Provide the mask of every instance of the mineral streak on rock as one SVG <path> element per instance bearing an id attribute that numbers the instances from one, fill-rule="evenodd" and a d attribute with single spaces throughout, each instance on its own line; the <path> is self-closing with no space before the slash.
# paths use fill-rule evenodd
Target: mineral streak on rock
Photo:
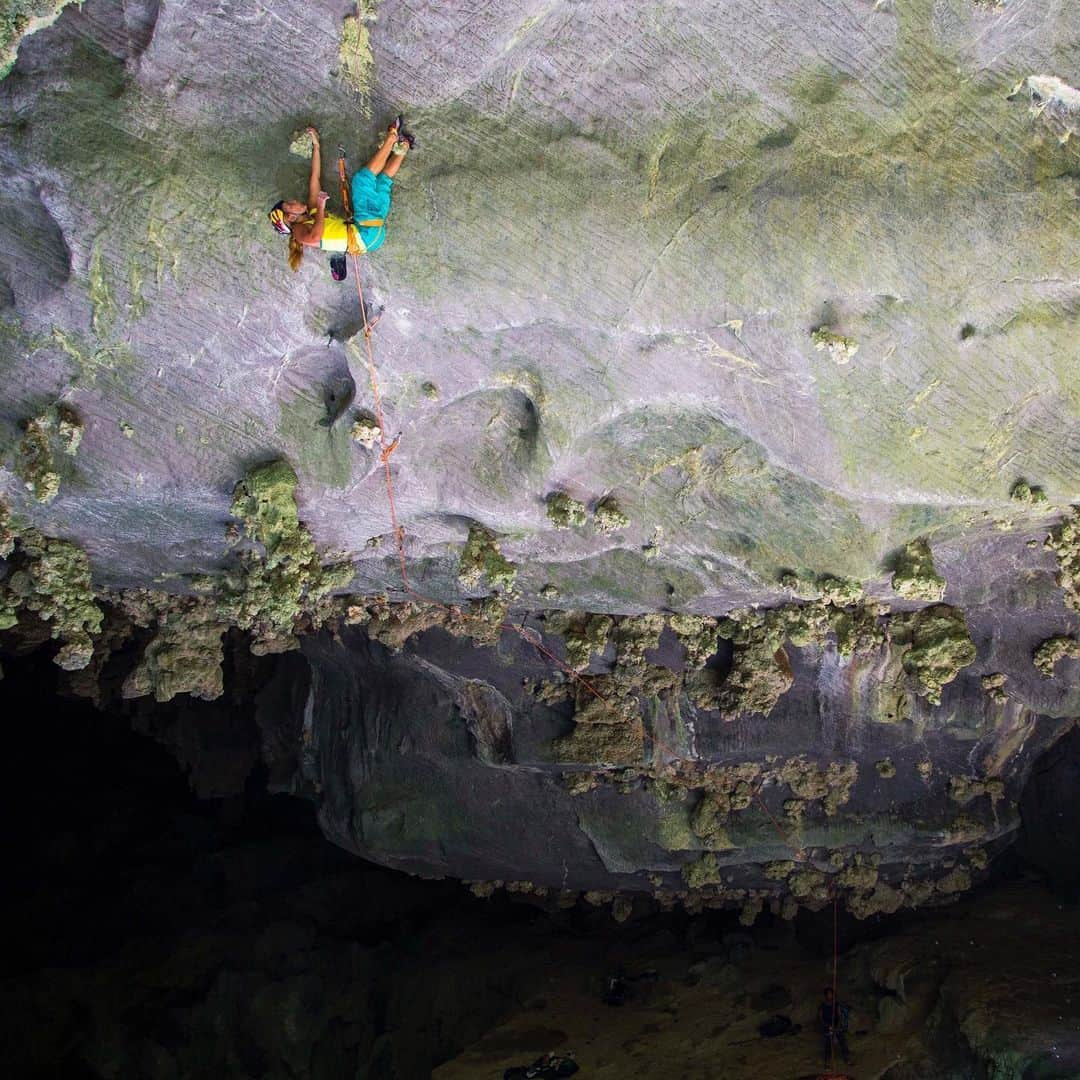
<path id="1" fill-rule="evenodd" d="M 921 537 L 906 545 L 897 560 L 895 571 L 892 578 L 892 587 L 895 592 L 906 599 L 938 602 L 943 598 L 947 582 L 936 572 L 931 551 L 928 542 Z"/>
<path id="2" fill-rule="evenodd" d="M 1043 676 L 1050 678 L 1054 676 L 1056 665 L 1063 659 L 1067 658 L 1080 659 L 1080 642 L 1074 636 L 1056 636 L 1043 641 L 1035 650 L 1033 656 L 1033 663 Z"/>

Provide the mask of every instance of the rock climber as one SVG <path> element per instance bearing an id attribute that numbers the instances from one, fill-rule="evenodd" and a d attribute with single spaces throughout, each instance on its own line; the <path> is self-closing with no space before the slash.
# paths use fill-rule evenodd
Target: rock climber
<path id="1" fill-rule="evenodd" d="M 846 1038 L 849 1024 L 850 1009 L 847 1005 L 835 1001 L 834 992 L 830 986 L 824 989 L 824 999 L 819 1007 L 818 1016 L 823 1031 L 823 1049 L 826 1068 L 830 1066 L 833 1053 L 837 1048 L 841 1053 L 845 1064 L 850 1064 L 851 1057 Z"/>
<path id="2" fill-rule="evenodd" d="M 278 233 L 289 237 L 288 261 L 292 270 L 299 270 L 306 246 L 341 254 L 371 252 L 381 247 L 385 239 L 385 220 L 390 210 L 393 181 L 407 153 L 415 144 L 415 137 L 403 129 L 403 117 L 398 116 L 388 129 L 386 137 L 368 164 L 353 175 L 351 183 L 352 220 L 325 211 L 329 195 L 321 189 L 321 161 L 319 133 L 313 126 L 305 129 L 312 142 L 312 155 L 306 204 L 298 200 L 281 200 L 269 212 L 270 221 Z"/>

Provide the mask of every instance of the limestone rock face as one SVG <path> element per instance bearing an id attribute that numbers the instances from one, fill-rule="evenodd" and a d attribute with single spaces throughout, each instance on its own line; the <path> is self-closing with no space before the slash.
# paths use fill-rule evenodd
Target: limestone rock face
<path id="1" fill-rule="evenodd" d="M 360 594 L 405 597 L 385 477 L 392 477 L 406 569 L 415 588 L 452 605 L 496 593 L 497 623 L 548 607 L 588 615 L 708 616 L 814 598 L 840 644 L 756 641 L 754 653 L 710 640 L 691 680 L 674 636 L 586 652 L 592 675 L 609 679 L 622 721 L 584 716 L 591 692 L 551 685 L 566 676 L 518 637 L 473 647 L 433 629 L 394 656 L 356 630 L 303 642 L 313 681 L 303 720 L 306 760 L 291 782 L 319 798 L 324 829 L 349 848 L 418 871 L 589 888 L 681 889 L 689 873 L 760 907 L 752 864 L 789 858 L 762 815 L 741 835 L 743 808 L 713 825 L 735 851 L 709 850 L 689 825 L 698 800 L 735 791 L 714 770 L 753 766 L 750 781 L 801 845 L 836 851 L 884 851 L 892 876 L 858 894 L 864 913 L 929 896 L 975 843 L 1006 842 L 1029 761 L 1080 711 L 1075 659 L 1042 679 L 1030 661 L 1040 642 L 1078 633 L 1062 530 L 1080 493 L 1080 220 L 1074 86 L 1080 77 L 1080 10 L 1076 6 L 884 0 L 801 8 L 775 0 L 700 5 L 372 2 L 89 0 L 47 5 L 3 32 L 18 59 L 0 83 L 0 495 L 23 526 L 86 550 L 97 589 L 155 588 L 182 595 L 224 571 L 234 490 L 252 470 L 281 459 L 295 477 L 299 520 Z M 307 164 L 288 149 L 309 122 L 322 131 L 324 187 L 338 198 L 332 158 L 340 141 L 359 168 L 399 109 L 419 138 L 396 180 L 387 243 L 338 284 L 317 251 L 293 274 L 265 213 L 280 198 L 304 194 Z M 885 641 L 876 604 L 907 611 L 940 600 L 959 636 L 915 693 L 906 679 L 921 654 Z M 786 760 L 855 762 L 849 819 L 824 825 L 824 801 L 783 789 Z M 23 445 L 34 418 L 72 414 L 80 420 L 78 454 L 51 456 L 46 488 L 28 490 Z M 953 777 L 1002 782 L 973 812 L 947 799 Z M 379 401 L 370 384 L 356 278 L 373 313 Z M 991 700 L 979 678 L 1007 675 Z M 386 438 L 370 428 L 381 406 Z M 287 625 L 272 640 L 295 645 Z"/>

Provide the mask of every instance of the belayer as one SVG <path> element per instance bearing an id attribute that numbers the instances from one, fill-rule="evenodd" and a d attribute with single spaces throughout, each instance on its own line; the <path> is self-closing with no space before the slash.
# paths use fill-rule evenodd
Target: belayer
<path id="1" fill-rule="evenodd" d="M 356 254 L 377 250 L 385 240 L 385 221 L 390 209 L 393 181 L 407 153 L 415 144 L 415 136 L 403 130 L 403 117 L 398 116 L 388 129 L 387 136 L 368 164 L 353 175 L 350 187 L 351 215 L 341 216 L 326 212 L 327 193 L 321 189 L 321 163 L 319 134 L 313 126 L 306 129 L 312 140 L 312 155 L 306 204 L 297 200 L 281 200 L 268 212 L 271 223 L 278 233 L 289 237 L 288 263 L 294 271 L 300 269 L 305 247 L 321 249 L 344 257 L 345 252 Z"/>
<path id="2" fill-rule="evenodd" d="M 833 989 L 827 986 L 823 991 L 824 999 L 819 1006 L 818 1017 L 823 1036 L 823 1051 L 826 1068 L 830 1067 L 831 1061 L 838 1048 L 846 1065 L 851 1063 L 851 1056 L 847 1041 L 847 1034 L 849 1026 L 850 1007 L 836 1000 Z"/>

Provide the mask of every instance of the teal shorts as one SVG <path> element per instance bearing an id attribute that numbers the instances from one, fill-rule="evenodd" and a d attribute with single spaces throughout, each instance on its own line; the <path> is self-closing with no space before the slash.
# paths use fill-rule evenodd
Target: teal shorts
<path id="1" fill-rule="evenodd" d="M 351 195 L 354 221 L 377 218 L 385 219 L 389 214 L 391 203 L 392 178 L 382 174 L 377 176 L 365 166 L 353 175 L 351 183 Z M 358 229 L 360 237 L 367 251 L 373 251 L 381 247 L 385 239 L 385 225 L 377 227 L 362 227 Z"/>

